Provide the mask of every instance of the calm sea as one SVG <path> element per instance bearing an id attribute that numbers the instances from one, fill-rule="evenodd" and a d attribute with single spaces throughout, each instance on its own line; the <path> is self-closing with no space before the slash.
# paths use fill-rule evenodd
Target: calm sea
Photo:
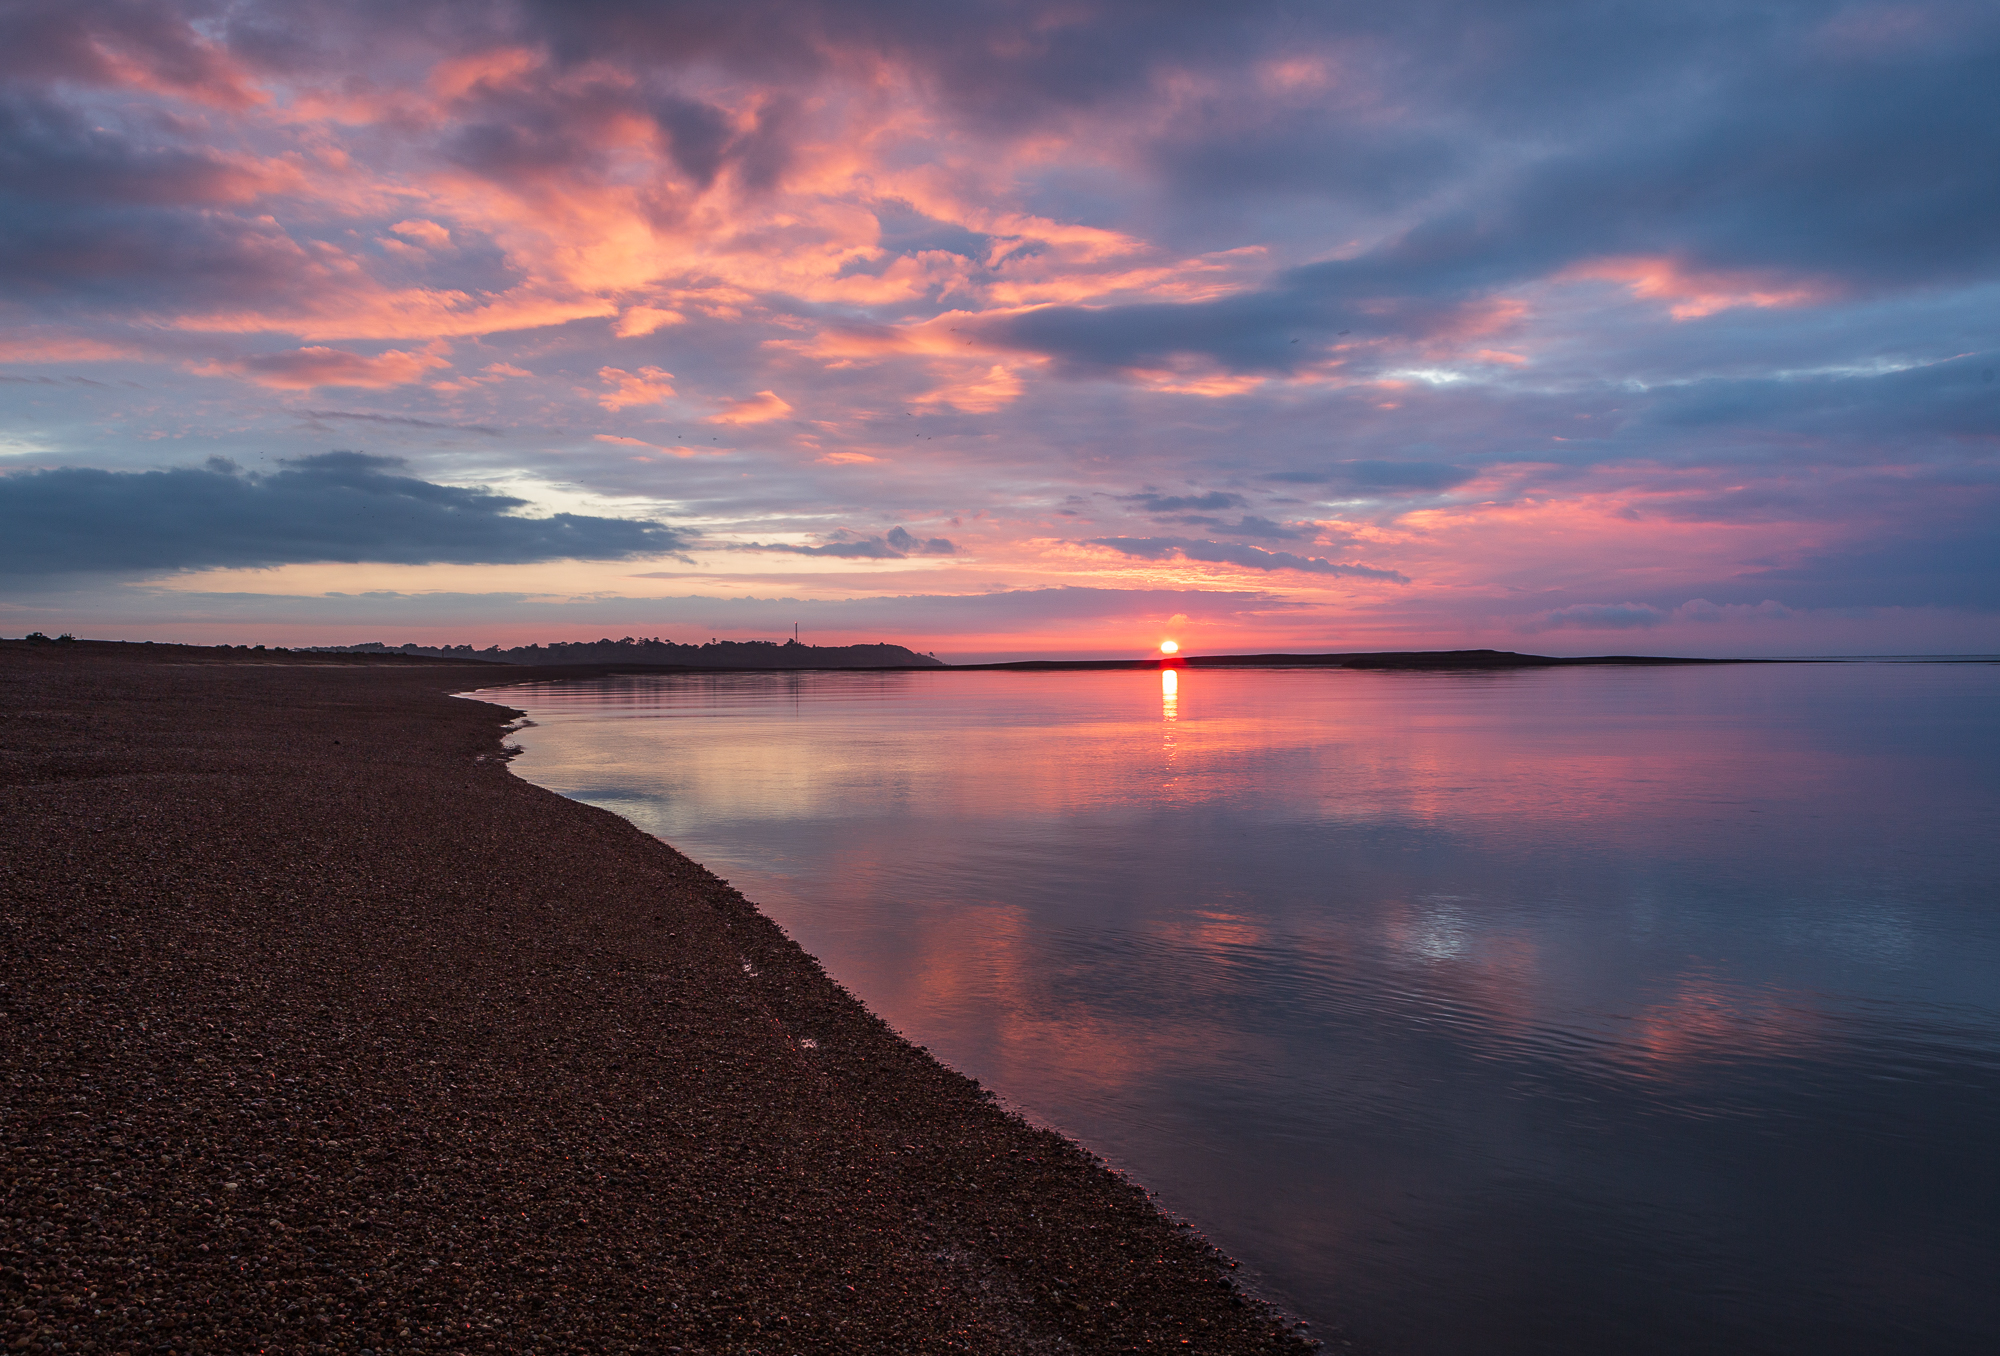
<path id="1" fill-rule="evenodd" d="M 1038 1120 L 1068 1132 L 1137 1176 L 1316 1324 L 1338 1324 L 1389 1356 L 1483 1353 L 1990 1353 L 2000 1349 L 2000 666 L 1843 664 L 1456 674 L 1329 671 L 720 675 L 504 688 L 493 699 L 531 712 L 516 772 L 566 795 L 616 811 L 728 877 L 877 1013 Z"/>

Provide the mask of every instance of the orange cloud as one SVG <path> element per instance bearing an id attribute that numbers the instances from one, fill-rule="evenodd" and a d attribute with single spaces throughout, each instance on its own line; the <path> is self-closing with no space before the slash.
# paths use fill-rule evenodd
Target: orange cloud
<path id="1" fill-rule="evenodd" d="M 730 402 L 723 412 L 708 417 L 705 422 L 726 425 L 749 425 L 787 417 L 794 408 L 770 390 L 764 390 L 753 397 Z"/>
<path id="2" fill-rule="evenodd" d="M 1002 365 L 994 365 L 957 382 L 949 383 L 918 398 L 914 403 L 921 405 L 945 404 L 969 413 L 988 413 L 1003 407 L 1017 398 L 1022 390 L 1022 381 L 1014 372 Z"/>
<path id="3" fill-rule="evenodd" d="M 452 241 L 450 233 L 445 227 L 428 220 L 414 219 L 396 223 L 389 228 L 393 233 L 422 242 L 426 246 L 434 249 L 451 247 Z"/>
<path id="4" fill-rule="evenodd" d="M 1782 279 L 1756 270 L 1706 270 L 1685 268 L 1679 261 L 1663 256 L 1607 257 L 1575 265 L 1556 275 L 1557 281 L 1592 280 L 1624 283 L 1635 298 L 1670 302 L 1669 314 L 1676 320 L 1697 318 L 1738 307 L 1791 307 L 1807 305 L 1829 299 L 1834 290 L 1825 283 Z"/>
<path id="5" fill-rule="evenodd" d="M 607 366 L 597 372 L 600 380 L 612 386 L 612 390 L 599 396 L 598 402 L 604 409 L 615 412 L 630 406 L 656 403 L 673 397 L 676 393 L 670 383 L 674 375 L 656 367 L 642 367 L 637 374 Z"/>
<path id="6" fill-rule="evenodd" d="M 1218 370 L 1202 372 L 1181 372 L 1169 370 L 1138 370 L 1133 373 L 1147 389 L 1163 393 L 1195 395 L 1216 398 L 1240 395 L 1257 389 L 1264 385 L 1266 378 L 1258 374 L 1233 374 Z"/>
<path id="7" fill-rule="evenodd" d="M 732 449 L 718 448 L 701 448 L 684 445 L 661 445 L 630 437 L 618 435 L 596 434 L 593 439 L 599 442 L 645 449 L 650 452 L 664 453 L 680 458 L 690 458 L 698 456 L 728 456 Z"/>
<path id="8" fill-rule="evenodd" d="M 640 337 L 651 334 L 663 327 L 684 323 L 685 316 L 679 311 L 648 306 L 632 306 L 623 313 L 614 329 L 614 333 L 621 338 Z"/>
<path id="9" fill-rule="evenodd" d="M 542 58 L 528 48 L 499 48 L 467 56 L 440 61 L 431 70 L 429 84 L 431 91 L 442 100 L 454 100 L 481 86 L 497 88 L 520 83 L 520 77 L 540 66 Z"/>
<path id="10" fill-rule="evenodd" d="M 385 287 L 367 274 L 364 262 L 317 241 L 311 254 L 285 239 L 271 247 L 271 267 L 287 270 L 294 284 L 258 307 L 192 313 L 175 317 L 172 327 L 187 332 L 252 334 L 279 332 L 317 340 L 403 339 L 474 336 L 509 330 L 524 330 L 615 314 L 618 307 L 607 299 L 578 295 L 558 295 L 526 286 L 482 302 L 463 290 Z"/>

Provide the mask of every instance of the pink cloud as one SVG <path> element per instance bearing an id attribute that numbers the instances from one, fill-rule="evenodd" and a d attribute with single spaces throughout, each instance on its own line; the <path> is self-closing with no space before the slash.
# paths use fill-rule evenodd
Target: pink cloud
<path id="1" fill-rule="evenodd" d="M 139 348 L 79 336 L 17 334 L 0 337 L 0 362 L 20 365 L 112 361 L 143 358 L 151 355 Z"/>
<path id="2" fill-rule="evenodd" d="M 234 375 L 275 390 L 305 390 L 326 386 L 384 389 L 419 383 L 429 371 L 452 365 L 436 346 L 416 352 L 393 350 L 371 357 L 325 346 L 310 346 L 288 352 L 198 365 L 194 370 L 203 375 Z"/>
<path id="3" fill-rule="evenodd" d="M 597 402 L 602 408 L 613 412 L 633 406 L 659 403 L 674 396 L 676 392 L 671 384 L 674 375 L 656 367 L 641 367 L 637 373 L 607 366 L 599 369 L 599 379 L 613 388 L 597 397 Z"/>
<path id="4" fill-rule="evenodd" d="M 431 249 L 449 248 L 453 243 L 448 229 L 432 221 L 414 219 L 396 223 L 389 228 L 397 234 L 419 242 Z"/>
<path id="5" fill-rule="evenodd" d="M 1766 308 L 1807 306 L 1831 299 L 1837 289 L 1823 281 L 1788 277 L 1769 270 L 1715 270 L 1690 267 L 1666 256 L 1623 256 L 1602 258 L 1573 265 L 1557 274 L 1556 281 L 1588 280 L 1624 283 L 1635 298 L 1668 302 L 1670 315 L 1677 320 L 1700 318 L 1738 307 Z"/>
<path id="6" fill-rule="evenodd" d="M 1001 365 L 978 368 L 918 398 L 917 405 L 947 405 L 967 413 L 989 413 L 1002 408 L 1018 398 L 1023 388 L 1022 380 L 1012 369 Z"/>
<path id="7" fill-rule="evenodd" d="M 594 434 L 592 440 L 603 443 L 643 449 L 651 453 L 659 453 L 685 459 L 700 456 L 728 456 L 731 449 L 693 447 L 685 445 L 664 445 L 622 435 Z"/>
<path id="8" fill-rule="evenodd" d="M 83 81 L 172 96 L 220 110 L 240 112 L 269 102 L 269 95 L 258 87 L 248 69 L 227 50 L 169 14 L 138 8 L 93 13 L 90 7 L 79 5 L 46 15 L 33 31 L 46 70 Z"/>
<path id="9" fill-rule="evenodd" d="M 614 328 L 614 333 L 621 338 L 642 337 L 651 334 L 664 327 L 683 323 L 686 317 L 679 311 L 642 305 L 627 308 Z"/>
<path id="10" fill-rule="evenodd" d="M 770 390 L 764 390 L 752 397 L 729 402 L 723 412 L 708 417 L 704 422 L 723 425 L 750 425 L 783 418 L 792 413 L 793 407 Z"/>

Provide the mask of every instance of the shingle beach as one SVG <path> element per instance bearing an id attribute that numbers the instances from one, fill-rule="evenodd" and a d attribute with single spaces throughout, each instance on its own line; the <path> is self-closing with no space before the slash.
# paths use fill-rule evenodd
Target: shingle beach
<path id="1" fill-rule="evenodd" d="M 535 675 L 495 667 L 165 646 L 3 642 L 0 656 L 0 1347 L 61 1352 L 917 1352 L 1306 1351 L 1315 1343 L 1235 1285 L 1229 1263 L 1131 1184 L 1058 1135 L 1029 1126 L 867 1012 L 727 883 L 620 819 L 520 781 L 506 769 L 503 708 L 447 694 Z"/>

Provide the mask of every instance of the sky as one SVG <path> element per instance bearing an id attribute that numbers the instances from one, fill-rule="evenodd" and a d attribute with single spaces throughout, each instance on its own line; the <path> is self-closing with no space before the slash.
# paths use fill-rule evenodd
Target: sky
<path id="1" fill-rule="evenodd" d="M 1187 652 L 1488 647 L 1548 653 L 1772 655 L 2000 652 L 2000 7 L 1982 3 L 1297 3 L 546 0 L 9 0 L 0 13 L 0 632 L 233 643 L 503 643 L 633 636 L 903 643 L 948 659 L 1126 656 L 1177 638 Z"/>

